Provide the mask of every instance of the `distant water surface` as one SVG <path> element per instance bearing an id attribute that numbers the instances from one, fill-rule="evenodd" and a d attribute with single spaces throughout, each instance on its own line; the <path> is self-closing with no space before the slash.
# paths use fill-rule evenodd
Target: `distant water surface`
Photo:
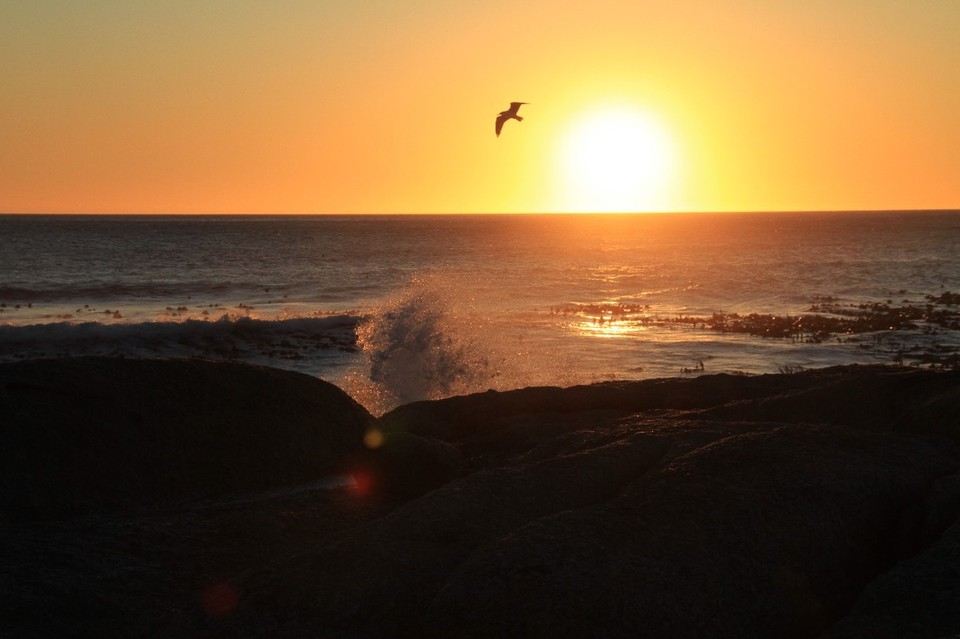
<path id="1" fill-rule="evenodd" d="M 960 332 L 947 326 L 918 325 L 912 329 L 815 341 L 721 332 L 681 318 L 708 318 L 718 313 L 798 315 L 826 302 L 834 309 L 876 304 L 921 306 L 949 291 L 960 292 L 960 215 L 956 212 L 884 212 L 880 213 L 783 213 L 590 216 L 168 216 L 0 216 L 0 361 L 86 353 L 229 358 L 304 371 L 338 383 L 375 411 L 410 400 L 486 389 L 723 372 L 762 373 L 855 362 L 900 361 L 917 351 L 958 352 Z"/>

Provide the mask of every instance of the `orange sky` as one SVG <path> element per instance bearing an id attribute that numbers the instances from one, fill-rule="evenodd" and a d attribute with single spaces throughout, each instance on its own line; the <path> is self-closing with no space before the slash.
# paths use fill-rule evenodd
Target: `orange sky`
<path id="1" fill-rule="evenodd" d="M 291 213 L 517 212 L 581 210 L 745 210 L 959 208 L 960 193 L 960 3 L 947 0 L 788 0 L 527 2 L 247 0 L 24 0 L 0 4 L 0 212 Z M 493 133 L 493 118 L 513 100 L 526 101 L 523 123 L 508 121 L 499 139 Z M 631 135 L 633 118 L 644 124 Z"/>

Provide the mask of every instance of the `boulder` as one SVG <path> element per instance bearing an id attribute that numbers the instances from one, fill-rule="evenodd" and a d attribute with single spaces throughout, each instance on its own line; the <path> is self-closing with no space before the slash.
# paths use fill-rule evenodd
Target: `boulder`
<path id="1" fill-rule="evenodd" d="M 0 364 L 0 441 L 0 517 L 9 520 L 64 517 L 83 513 L 148 509 L 180 500 L 211 497 L 238 491 L 260 490 L 318 479 L 337 471 L 344 458 L 362 449 L 362 438 L 374 420 L 367 411 L 330 383 L 302 374 L 242 364 L 196 360 L 129 359 L 85 357 Z"/>

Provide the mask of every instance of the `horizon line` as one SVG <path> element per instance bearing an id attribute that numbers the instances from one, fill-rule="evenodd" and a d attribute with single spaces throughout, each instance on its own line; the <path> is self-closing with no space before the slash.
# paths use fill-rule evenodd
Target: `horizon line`
<path id="1" fill-rule="evenodd" d="M 536 216 L 540 215 L 559 216 L 596 215 L 611 216 L 666 215 L 714 215 L 737 214 L 829 214 L 852 213 L 916 213 L 931 212 L 954 213 L 960 212 L 960 207 L 952 208 L 938 208 L 894 208 L 836 209 L 832 208 L 800 209 L 687 210 L 679 211 L 602 211 L 476 212 L 349 212 L 150 212 L 134 211 L 128 212 L 76 211 L 0 211 L 0 216 L 44 216 L 81 217 L 85 216 L 150 217 L 158 216 L 175 217 L 369 217 L 383 216 L 396 217 L 413 216 L 417 217 L 464 216 Z"/>

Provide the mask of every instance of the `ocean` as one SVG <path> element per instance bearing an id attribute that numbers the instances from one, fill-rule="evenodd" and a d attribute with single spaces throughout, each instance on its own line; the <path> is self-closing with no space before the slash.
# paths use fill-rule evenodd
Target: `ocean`
<path id="1" fill-rule="evenodd" d="M 402 403 L 484 390 L 719 373 L 760 374 L 854 363 L 893 363 L 938 367 L 960 366 L 960 212 L 908 212 L 594 215 L 302 216 L 0 216 L 0 361 L 88 354 L 231 359 L 301 371 L 334 382 L 376 414 Z"/>

